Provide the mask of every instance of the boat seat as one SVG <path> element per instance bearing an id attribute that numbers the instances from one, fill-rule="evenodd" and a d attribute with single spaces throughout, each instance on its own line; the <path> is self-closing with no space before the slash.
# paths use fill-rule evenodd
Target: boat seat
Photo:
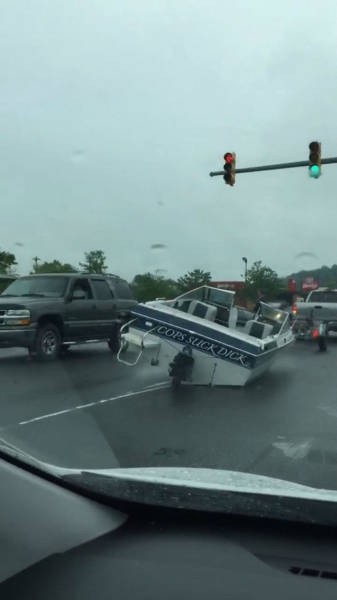
<path id="1" fill-rule="evenodd" d="M 186 312 L 207 320 L 214 322 L 216 318 L 218 309 L 215 307 L 197 300 L 189 299 L 184 300 L 179 300 L 175 301 L 172 307 L 180 311 Z"/>
<path id="2" fill-rule="evenodd" d="M 248 320 L 244 327 L 244 332 L 250 335 L 259 339 L 263 339 L 267 337 L 272 334 L 273 330 L 273 326 L 268 324 L 259 322 L 255 320 Z"/>
<path id="3" fill-rule="evenodd" d="M 229 309 L 226 307 L 217 307 L 217 312 L 215 320 L 218 323 L 224 326 L 228 326 L 229 314 Z"/>
<path id="4" fill-rule="evenodd" d="M 238 317 L 238 310 L 234 305 L 230 310 L 229 312 L 228 327 L 234 329 L 236 328 Z"/>
<path id="5" fill-rule="evenodd" d="M 186 300 L 179 300 L 175 301 L 172 307 L 175 309 L 185 312 L 190 312 L 189 309 L 192 300 L 188 299 Z"/>
<path id="6" fill-rule="evenodd" d="M 217 309 L 215 306 L 211 306 L 207 304 L 197 300 L 192 300 L 188 308 L 187 312 L 201 318 L 214 322 L 217 314 Z"/>

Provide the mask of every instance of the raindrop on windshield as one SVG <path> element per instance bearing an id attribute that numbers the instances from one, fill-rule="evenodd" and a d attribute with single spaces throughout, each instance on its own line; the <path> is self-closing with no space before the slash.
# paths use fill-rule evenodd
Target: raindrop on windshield
<path id="1" fill-rule="evenodd" d="M 160 243 L 155 243 L 150 246 L 150 248 L 153 250 L 158 250 L 165 249 L 167 247 L 166 244 Z"/>
<path id="2" fill-rule="evenodd" d="M 166 270 L 168 269 L 163 268 L 159 268 L 155 270 L 155 271 L 156 276 L 162 276 L 169 271 Z"/>
<path id="3" fill-rule="evenodd" d="M 300 271 L 310 271 L 322 267 L 321 259 L 315 253 L 308 251 L 301 251 L 295 255 L 294 260 L 294 265 L 293 272 Z"/>

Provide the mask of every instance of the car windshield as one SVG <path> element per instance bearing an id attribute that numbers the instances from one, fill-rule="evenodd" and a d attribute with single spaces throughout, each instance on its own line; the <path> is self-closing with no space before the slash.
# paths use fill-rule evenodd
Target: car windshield
<path id="1" fill-rule="evenodd" d="M 335 253 L 337 167 L 336 78 L 337 2 L 244 0 L 230 3 L 219 0 L 121 0 L 58 0 L 54 2 L 10 0 L 2 3 L 0 25 L 1 119 L 0 366 L 0 449 L 59 477 L 76 476 L 78 490 L 107 488 L 112 498 L 123 492 L 135 500 L 129 478 L 134 477 L 144 502 L 153 501 L 156 485 L 164 485 L 158 503 L 166 505 L 175 496 L 164 487 L 168 481 L 187 492 L 181 504 L 190 509 L 188 492 L 196 488 L 243 489 L 252 496 L 262 487 L 271 494 L 298 494 L 298 511 L 310 519 L 310 509 L 305 508 L 307 494 L 337 493 L 337 368 L 337 259 Z M 208 499 L 200 494 L 197 507 L 208 510 Z M 312 303 L 326 303 L 316 310 Z"/>
<path id="2" fill-rule="evenodd" d="M 64 277 L 48 277 L 40 276 L 35 278 L 27 277 L 23 277 L 15 281 L 8 286 L 3 293 L 2 296 L 43 296 L 52 298 L 53 297 L 61 297 L 64 293 L 67 283 L 67 279 Z"/>

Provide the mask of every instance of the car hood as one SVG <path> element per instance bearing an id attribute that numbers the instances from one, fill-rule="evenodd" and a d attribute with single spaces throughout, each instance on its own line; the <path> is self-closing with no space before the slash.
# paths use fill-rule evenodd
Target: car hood
<path id="1" fill-rule="evenodd" d="M 336 526 L 337 490 L 316 488 L 275 477 L 224 469 L 184 467 L 144 467 L 126 468 L 120 467 L 118 459 L 109 448 L 102 445 L 104 459 L 111 467 L 94 469 L 85 467 L 75 468 L 62 467 L 48 460 L 40 460 L 19 448 L 15 444 L 0 440 L 0 459 L 9 456 L 36 469 L 42 474 L 46 474 L 67 485 L 74 491 L 103 499 L 109 503 L 113 501 L 129 502 L 155 507 L 204 511 L 231 515 L 278 519 L 287 521 Z"/>
<path id="2" fill-rule="evenodd" d="M 162 483 L 166 485 L 177 485 L 190 488 L 213 489 L 236 492 L 286 496 L 300 498 L 322 499 L 337 502 L 337 492 L 333 490 L 318 489 L 286 480 L 255 474 L 236 471 L 202 468 L 152 467 L 144 468 L 121 468 L 90 470 L 84 470 L 80 472 L 121 479 L 130 479 L 141 482 Z"/>
<path id="3" fill-rule="evenodd" d="M 58 303 L 62 302 L 62 298 L 35 297 L 31 296 L 24 296 L 26 297 L 18 296 L 0 296 L 0 309 L 4 309 L 9 308 L 9 309 L 24 308 L 34 305 L 49 302 Z"/>

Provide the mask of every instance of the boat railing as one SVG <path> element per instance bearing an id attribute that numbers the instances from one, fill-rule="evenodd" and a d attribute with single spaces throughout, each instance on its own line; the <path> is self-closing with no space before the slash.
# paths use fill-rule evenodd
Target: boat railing
<path id="1" fill-rule="evenodd" d="M 157 342 L 149 342 L 148 344 L 146 338 L 150 335 L 155 332 L 157 325 L 156 325 L 147 331 L 142 334 L 128 332 L 130 326 L 132 326 L 137 320 L 137 318 L 129 321 L 123 325 L 120 329 L 121 342 L 119 350 L 116 357 L 119 362 L 127 366 L 135 366 L 139 361 L 143 353 L 146 348 L 157 348 L 161 345 Z M 124 351 L 125 345 L 130 343 L 137 347 L 139 347 L 139 351 L 136 357 L 133 361 L 129 361 L 121 357 L 121 355 Z"/>

